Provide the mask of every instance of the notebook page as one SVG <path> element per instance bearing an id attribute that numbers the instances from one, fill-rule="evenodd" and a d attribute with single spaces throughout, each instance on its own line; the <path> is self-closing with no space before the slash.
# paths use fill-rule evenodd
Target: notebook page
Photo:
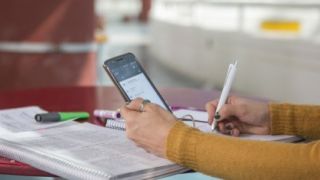
<path id="1" fill-rule="evenodd" d="M 52 127 L 67 123 L 74 123 L 71 121 L 59 122 L 43 123 L 39 123 L 35 121 L 34 116 L 39 113 L 44 113 L 48 112 L 44 110 L 37 106 L 30 106 L 26 107 L 16 108 L 0 110 L 0 131 L 3 133 L 15 133 L 19 132 L 35 130 L 39 129 Z"/>
<path id="2" fill-rule="evenodd" d="M 180 118 L 187 114 L 188 114 L 192 115 L 194 119 L 198 120 L 203 121 L 203 123 L 195 122 L 196 128 L 197 128 L 204 132 L 211 132 L 211 126 L 207 123 L 208 121 L 208 116 L 207 112 L 195 110 L 181 109 L 174 111 L 174 113 L 176 116 L 176 117 Z M 251 140 L 271 141 L 277 141 L 292 142 L 296 141 L 301 140 L 301 138 L 296 136 L 286 135 L 257 135 L 247 134 L 243 134 L 239 136 L 241 137 L 239 138 Z M 193 126 L 192 122 L 184 122 L 190 126 Z"/>
<path id="3" fill-rule="evenodd" d="M 86 123 L 75 125 L 41 130 L 36 132 L 25 132 L 6 139 L 19 143 L 26 147 L 37 149 L 52 155 L 78 164 L 84 167 L 98 170 L 113 177 L 118 176 L 124 177 L 136 175 L 135 172 L 141 172 L 148 171 L 149 177 L 154 176 L 153 169 L 160 167 L 168 167 L 173 166 L 172 169 L 183 169 L 183 168 L 165 159 L 160 158 L 144 151 L 143 149 L 138 147 L 126 137 L 124 132 L 116 130 L 100 127 Z M 47 171 L 53 173 L 51 169 L 44 169 Z"/>
<path id="4" fill-rule="evenodd" d="M 207 112 L 203 111 L 194 110 L 184 109 L 180 109 L 173 111 L 173 113 L 177 118 L 181 118 L 186 115 L 191 115 L 194 119 L 199 120 L 204 122 L 208 122 L 208 116 Z"/>

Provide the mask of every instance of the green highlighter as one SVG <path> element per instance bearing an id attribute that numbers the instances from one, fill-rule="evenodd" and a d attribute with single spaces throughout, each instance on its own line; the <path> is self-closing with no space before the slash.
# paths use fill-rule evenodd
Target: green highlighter
<path id="1" fill-rule="evenodd" d="M 46 113 L 36 114 L 35 116 L 35 120 L 38 122 L 59 122 L 71 120 L 78 119 L 85 119 L 89 118 L 89 113 L 85 112 L 49 112 L 51 113 Z"/>

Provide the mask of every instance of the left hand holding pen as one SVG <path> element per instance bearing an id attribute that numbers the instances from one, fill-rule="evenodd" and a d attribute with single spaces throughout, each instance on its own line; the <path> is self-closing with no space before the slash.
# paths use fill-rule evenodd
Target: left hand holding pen
<path id="1" fill-rule="evenodd" d="M 220 117 L 218 123 L 218 129 L 221 133 L 230 135 L 234 136 L 238 136 L 242 133 L 251 134 L 259 134 L 261 135 L 270 134 L 270 124 L 268 104 L 266 103 L 247 99 L 234 96 L 230 96 L 227 100 L 225 105 L 222 106 L 219 112 Z M 206 104 L 206 109 L 208 113 L 209 119 L 208 118 L 209 125 L 213 123 L 215 113 L 218 103 L 218 99 L 211 101 Z"/>
<path id="2" fill-rule="evenodd" d="M 127 137 L 134 141 L 137 145 L 143 147 L 147 151 L 161 157 L 165 157 L 166 149 L 166 139 L 168 135 L 170 130 L 176 122 L 176 118 L 169 112 L 165 110 L 158 105 L 151 103 L 146 103 L 143 107 L 143 111 L 141 111 L 141 105 L 144 99 L 138 98 L 129 103 L 128 105 L 124 105 L 120 110 L 121 115 L 126 121 L 126 129 Z"/>

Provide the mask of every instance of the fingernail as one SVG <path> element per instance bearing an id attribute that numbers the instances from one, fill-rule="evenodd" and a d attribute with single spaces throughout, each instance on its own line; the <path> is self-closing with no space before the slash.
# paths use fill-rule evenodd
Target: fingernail
<path id="1" fill-rule="evenodd" d="M 234 131 L 232 130 L 230 130 L 230 135 L 233 136 L 234 136 Z"/>
<path id="2" fill-rule="evenodd" d="M 217 112 L 214 117 L 216 120 L 220 119 L 221 116 L 220 116 L 219 112 Z"/>
<path id="3" fill-rule="evenodd" d="M 151 103 L 151 101 L 147 99 L 145 99 L 144 102 L 147 103 Z"/>
<path id="4" fill-rule="evenodd" d="M 232 136 L 238 136 L 235 134 L 235 130 L 232 130 L 231 133 Z"/>

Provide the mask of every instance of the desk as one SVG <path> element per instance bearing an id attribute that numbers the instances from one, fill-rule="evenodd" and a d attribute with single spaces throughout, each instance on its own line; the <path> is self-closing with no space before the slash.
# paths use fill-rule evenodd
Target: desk
<path id="1" fill-rule="evenodd" d="M 49 111 L 85 111 L 90 112 L 91 116 L 89 121 L 95 124 L 103 126 L 104 123 L 93 117 L 92 114 L 93 110 L 97 108 L 116 109 L 120 107 L 124 102 L 117 89 L 113 87 L 65 87 L 63 88 L 54 88 L 36 89 L 20 91 L 0 92 L 0 109 L 34 105 L 37 105 Z M 204 108 L 205 103 L 210 100 L 218 97 L 219 93 L 218 91 L 207 91 L 191 89 L 178 89 L 169 88 L 165 89 L 160 89 L 161 93 L 170 105 L 187 107 L 191 106 L 197 108 Z M 33 176 L 54 176 L 25 164 L 15 161 L 0 157 L 0 174 L 22 175 Z"/>

